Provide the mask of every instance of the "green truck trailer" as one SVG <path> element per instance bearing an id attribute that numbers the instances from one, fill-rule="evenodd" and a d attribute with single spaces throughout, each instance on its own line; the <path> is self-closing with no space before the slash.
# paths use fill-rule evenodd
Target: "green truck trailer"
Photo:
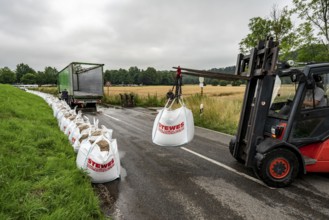
<path id="1" fill-rule="evenodd" d="M 58 74 L 58 89 L 60 96 L 67 91 L 68 96 L 66 100 L 71 107 L 72 108 L 77 107 L 79 109 L 91 111 L 96 111 L 96 104 L 101 102 L 104 92 L 103 87 L 104 83 L 103 78 L 103 68 L 104 64 L 87 63 L 77 62 L 72 62 L 62 70 Z"/>

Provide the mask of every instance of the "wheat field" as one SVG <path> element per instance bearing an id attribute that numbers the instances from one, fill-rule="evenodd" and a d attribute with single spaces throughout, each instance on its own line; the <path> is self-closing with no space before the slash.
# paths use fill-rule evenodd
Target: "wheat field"
<path id="1" fill-rule="evenodd" d="M 121 93 L 133 93 L 137 94 L 142 97 L 146 97 L 150 95 L 153 96 L 155 95 L 159 97 L 166 96 L 166 94 L 173 86 L 138 86 L 134 87 L 124 86 L 112 86 L 110 87 L 104 87 L 104 93 L 106 96 L 117 95 Z M 245 89 L 245 86 L 214 86 L 208 85 L 203 88 L 203 94 L 209 97 L 219 97 L 222 99 L 238 100 L 242 100 Z M 184 98 L 188 97 L 192 95 L 199 94 L 201 93 L 201 88 L 197 85 L 182 85 L 182 92 Z"/>

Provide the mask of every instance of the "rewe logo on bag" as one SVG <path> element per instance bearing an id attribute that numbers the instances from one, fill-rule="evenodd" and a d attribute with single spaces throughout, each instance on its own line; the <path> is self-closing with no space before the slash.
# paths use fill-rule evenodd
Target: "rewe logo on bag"
<path id="1" fill-rule="evenodd" d="M 159 122 L 159 126 L 158 128 L 161 133 L 166 134 L 174 134 L 180 132 L 184 130 L 184 122 L 182 122 L 177 125 L 170 126 L 164 125 L 160 123 Z"/>
<path id="2" fill-rule="evenodd" d="M 96 172 L 105 172 L 111 169 L 114 165 L 114 159 L 113 159 L 109 162 L 105 164 L 100 164 L 93 161 L 92 159 L 88 158 L 88 162 L 87 167 L 95 171 Z"/>

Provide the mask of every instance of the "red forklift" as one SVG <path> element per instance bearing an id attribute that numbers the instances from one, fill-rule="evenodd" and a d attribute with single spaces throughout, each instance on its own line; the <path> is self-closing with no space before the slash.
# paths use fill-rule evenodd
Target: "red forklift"
<path id="1" fill-rule="evenodd" d="M 277 63 L 279 48 L 279 44 L 271 39 L 258 42 L 257 47 L 253 48 L 249 55 L 238 54 L 235 74 L 222 73 L 185 68 L 181 68 L 182 74 L 226 80 L 246 80 L 246 88 L 237 133 L 229 144 L 229 151 L 237 161 L 254 170 L 256 176 L 272 187 L 285 187 L 291 184 L 298 175 L 310 172 L 329 172 L 329 106 L 327 93 L 329 93 L 329 63 L 306 64 L 302 67 L 294 67 L 291 62 Z M 305 98 L 309 99 L 308 103 Z"/>

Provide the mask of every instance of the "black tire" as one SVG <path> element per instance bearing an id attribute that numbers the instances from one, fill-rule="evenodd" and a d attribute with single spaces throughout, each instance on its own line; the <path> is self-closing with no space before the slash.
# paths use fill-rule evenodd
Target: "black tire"
<path id="1" fill-rule="evenodd" d="M 299 170 L 298 158 L 296 156 L 292 151 L 286 149 L 281 148 L 275 149 L 264 155 L 264 158 L 260 161 L 260 165 L 256 171 L 258 171 L 258 175 L 268 186 L 275 187 L 279 188 L 289 186 L 294 180 L 297 177 Z"/>

